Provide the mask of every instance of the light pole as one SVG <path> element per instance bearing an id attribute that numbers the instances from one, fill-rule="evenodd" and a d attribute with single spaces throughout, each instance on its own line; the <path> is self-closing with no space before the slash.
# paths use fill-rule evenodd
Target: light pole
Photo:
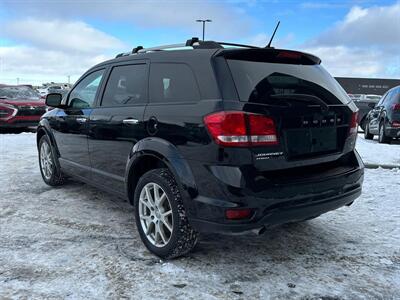
<path id="1" fill-rule="evenodd" d="M 212 22 L 212 20 L 208 19 L 199 19 L 195 21 L 198 22 L 202 22 L 203 24 L 202 40 L 204 41 L 205 37 L 205 23 L 208 22 Z"/>

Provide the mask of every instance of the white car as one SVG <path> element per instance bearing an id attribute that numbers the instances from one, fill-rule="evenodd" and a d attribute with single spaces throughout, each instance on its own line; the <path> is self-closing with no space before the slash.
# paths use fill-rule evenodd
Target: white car
<path id="1" fill-rule="evenodd" d="M 37 89 L 38 93 L 40 94 L 41 98 L 45 98 L 46 96 L 49 92 L 49 90 L 60 90 L 60 91 L 64 89 L 64 87 L 59 85 L 52 85 L 50 86 L 42 87 Z"/>

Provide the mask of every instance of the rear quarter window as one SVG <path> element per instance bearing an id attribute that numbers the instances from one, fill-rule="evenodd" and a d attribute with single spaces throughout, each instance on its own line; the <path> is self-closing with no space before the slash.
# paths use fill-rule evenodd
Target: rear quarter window
<path id="1" fill-rule="evenodd" d="M 150 102 L 155 103 L 189 102 L 196 102 L 200 100 L 200 94 L 196 79 L 193 72 L 188 65 L 177 63 L 152 63 L 150 67 Z"/>

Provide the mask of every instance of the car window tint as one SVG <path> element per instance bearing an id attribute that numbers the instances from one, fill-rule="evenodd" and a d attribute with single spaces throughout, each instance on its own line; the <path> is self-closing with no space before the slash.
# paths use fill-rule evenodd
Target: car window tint
<path id="1" fill-rule="evenodd" d="M 117 66 L 113 68 L 105 89 L 101 106 L 119 106 L 146 102 L 146 87 L 147 69 L 146 64 L 137 64 L 135 65 L 131 65 Z"/>
<path id="2" fill-rule="evenodd" d="M 200 100 L 200 95 L 195 77 L 191 69 L 187 65 L 183 64 L 162 63 L 158 64 L 156 63 L 151 65 L 150 78 L 150 102 L 156 103 L 171 102 L 192 102 Z"/>
<path id="3" fill-rule="evenodd" d="M 69 96 L 69 106 L 73 108 L 82 109 L 88 108 L 92 107 L 95 99 L 96 94 L 100 84 L 104 71 L 105 70 L 100 70 L 92 73 L 88 75 L 82 80 L 78 84 L 71 92 Z"/>
<path id="4" fill-rule="evenodd" d="M 350 100 L 346 93 L 336 80 L 320 65 L 305 65 L 283 64 L 253 61 L 228 59 L 227 62 L 231 72 L 236 87 L 238 92 L 240 101 L 265 104 L 280 105 L 286 101 L 287 97 L 293 97 L 294 100 L 299 94 L 308 95 L 322 99 L 326 104 L 333 104 L 348 103 Z"/>

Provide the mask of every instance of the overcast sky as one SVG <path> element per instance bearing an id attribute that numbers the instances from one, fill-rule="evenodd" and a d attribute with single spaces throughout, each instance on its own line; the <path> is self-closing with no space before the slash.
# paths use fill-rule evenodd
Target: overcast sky
<path id="1" fill-rule="evenodd" d="M 281 26 L 276 36 L 275 46 L 306 51 L 318 55 L 322 60 L 325 67 L 335 76 L 400 78 L 400 1 L 371 0 L 325 1 L 294 1 L 287 0 L 241 1 L 237 0 L 217 1 L 139 1 L 117 0 L 112 1 L 92 0 L 41 0 L 0 0 L 0 83 L 16 83 L 16 77 L 23 83 L 38 84 L 49 81 L 66 81 L 69 74 L 73 83 L 85 70 L 93 65 L 139 45 L 148 46 L 182 42 L 193 36 L 201 36 L 201 25 L 193 21 L 200 18 L 208 18 L 214 21 L 207 25 L 206 38 L 221 41 L 250 43 L 262 46 L 267 43 L 277 21 L 281 20 Z"/>

